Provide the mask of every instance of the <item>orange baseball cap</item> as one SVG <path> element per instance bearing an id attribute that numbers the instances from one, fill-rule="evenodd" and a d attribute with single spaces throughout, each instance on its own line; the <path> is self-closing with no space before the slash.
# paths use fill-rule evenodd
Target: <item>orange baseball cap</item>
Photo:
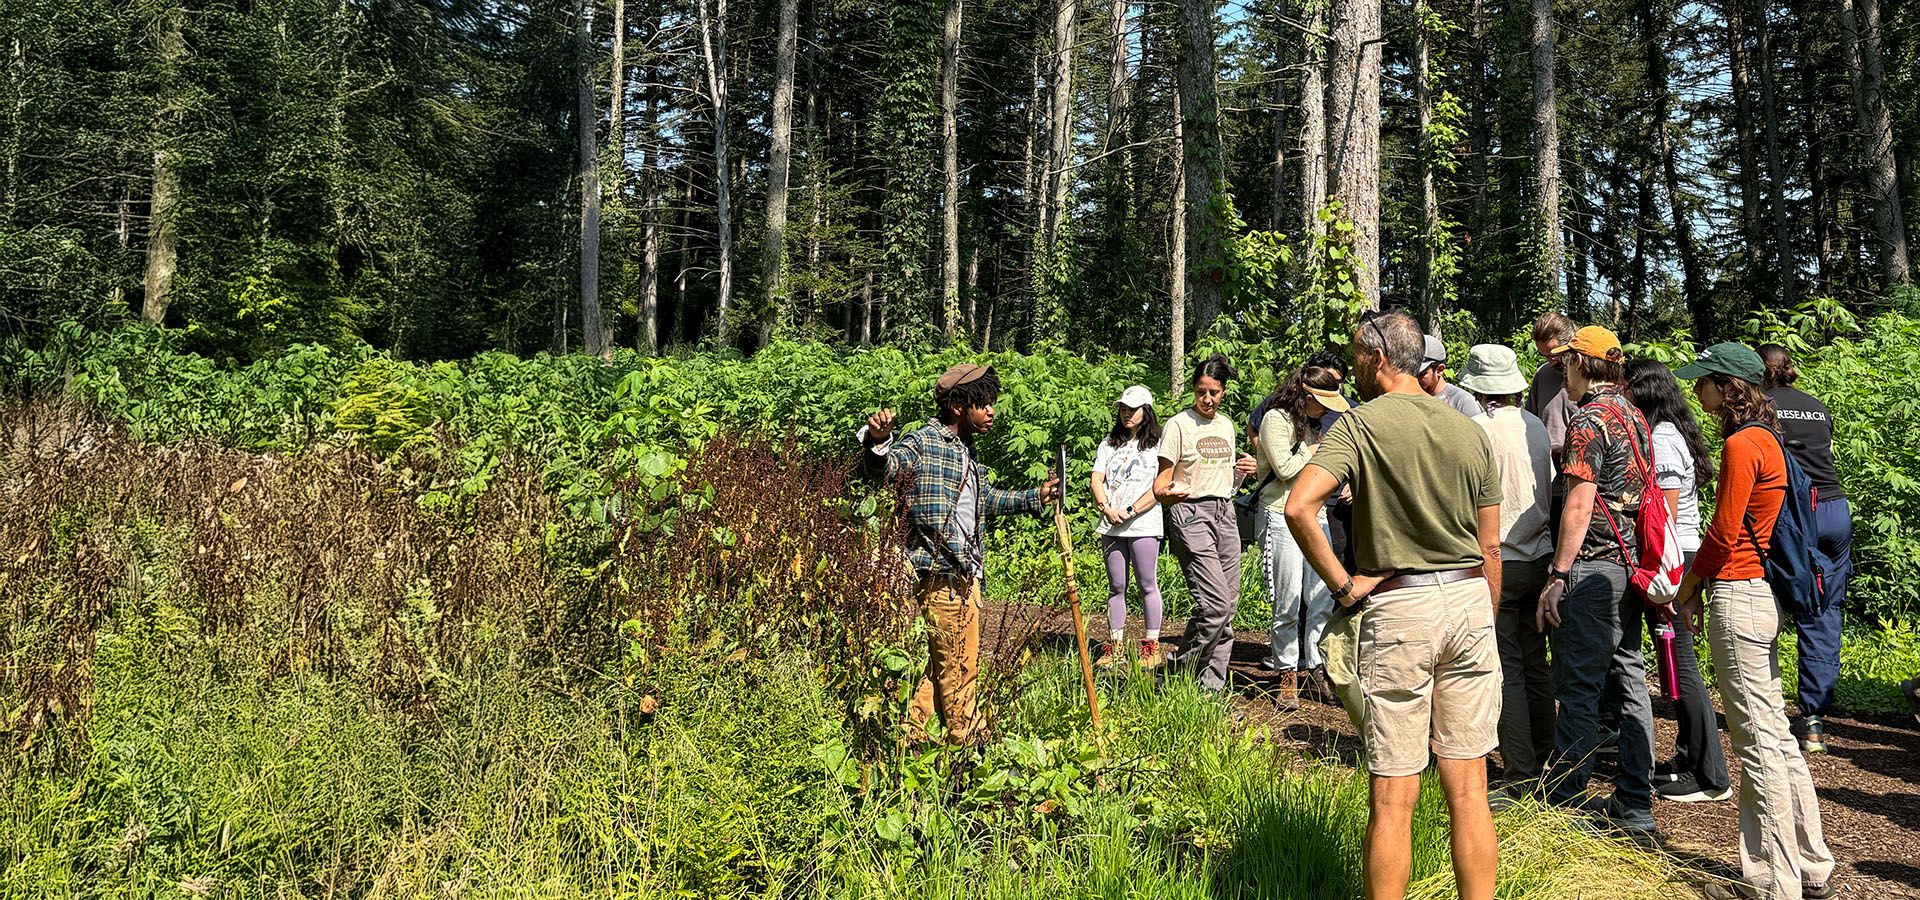
<path id="1" fill-rule="evenodd" d="M 1579 329 L 1571 342 L 1561 349 L 1560 353 L 1576 353 L 1596 359 L 1619 362 L 1624 360 L 1624 352 L 1621 344 L 1616 335 L 1608 329 L 1597 325 L 1590 325 Z"/>

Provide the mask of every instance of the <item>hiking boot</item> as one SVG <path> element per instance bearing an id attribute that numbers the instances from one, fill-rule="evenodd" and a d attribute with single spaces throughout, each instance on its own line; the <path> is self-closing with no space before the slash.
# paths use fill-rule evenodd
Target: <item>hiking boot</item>
<path id="1" fill-rule="evenodd" d="M 1692 774 L 1684 774 L 1671 781 L 1659 784 L 1655 787 L 1655 793 L 1667 800 L 1691 803 L 1725 801 L 1735 794 L 1731 786 L 1715 790 L 1702 787 Z"/>
<path id="2" fill-rule="evenodd" d="M 1158 640 L 1141 640 L 1139 644 L 1139 663 L 1141 667 L 1149 669 L 1159 668 L 1167 662 L 1167 654 Z"/>
<path id="3" fill-rule="evenodd" d="M 1901 688 L 1914 714 L 1916 721 L 1920 723 L 1920 676 L 1903 682 Z"/>
<path id="4" fill-rule="evenodd" d="M 1800 748 L 1803 754 L 1825 753 L 1827 748 L 1824 742 L 1823 723 L 1820 715 L 1813 714 L 1800 717 L 1792 722 L 1792 732 L 1799 742 Z"/>
<path id="5" fill-rule="evenodd" d="M 1651 838 L 1656 834 L 1656 824 L 1650 810 L 1630 809 L 1610 798 L 1591 797 L 1577 807 L 1594 816 L 1591 820 L 1575 820 L 1575 826 L 1595 830 L 1606 828 L 1632 837 Z"/>
<path id="6" fill-rule="evenodd" d="M 1101 644 L 1095 655 L 1095 667 L 1103 669 L 1113 669 L 1121 667 L 1125 662 L 1124 652 L 1118 651 L 1113 643 L 1109 642 Z"/>
<path id="7" fill-rule="evenodd" d="M 1330 680 L 1326 674 L 1324 666 L 1313 668 L 1304 674 L 1301 689 L 1303 697 L 1324 704 L 1334 704 L 1338 702 L 1337 695 Z"/>
<path id="8" fill-rule="evenodd" d="M 1301 708 L 1299 692 L 1299 673 L 1294 670 L 1287 670 L 1280 673 L 1280 682 L 1279 691 L 1275 701 L 1276 708 L 1286 711 L 1293 711 Z"/>

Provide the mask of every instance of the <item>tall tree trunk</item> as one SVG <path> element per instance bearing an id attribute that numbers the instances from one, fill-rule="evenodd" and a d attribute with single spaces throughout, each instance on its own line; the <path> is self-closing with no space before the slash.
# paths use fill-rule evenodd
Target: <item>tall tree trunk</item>
<path id="1" fill-rule="evenodd" d="M 1103 151 L 1109 151 L 1118 145 L 1125 145 L 1128 141 L 1127 131 L 1130 119 L 1129 21 L 1130 0 L 1112 0 L 1109 21 L 1111 36 L 1109 48 L 1107 98 L 1107 118 Z M 1120 155 L 1123 184 L 1130 185 L 1131 173 L 1131 151 L 1121 150 Z"/>
<path id="2" fill-rule="evenodd" d="M 1286 188 L 1286 151 L 1289 138 L 1288 108 L 1285 71 L 1285 40 L 1280 39 L 1276 48 L 1276 72 L 1272 85 L 1273 128 L 1271 147 L 1271 183 L 1269 203 L 1268 230 L 1274 232 L 1282 231 L 1285 212 Z M 1275 25 L 1277 33 L 1284 33 L 1287 12 L 1286 0 L 1280 0 L 1275 12 L 1278 20 Z"/>
<path id="3" fill-rule="evenodd" d="M 1037 250 L 1046 233 L 1046 204 L 1039 198 L 1048 183 L 1041 168 L 1039 137 L 1045 121 L 1041 106 L 1041 52 L 1036 45 L 1029 56 L 1029 96 L 1026 108 L 1027 125 L 1023 155 L 1022 223 L 1032 229 L 1023 245 L 1029 313 L 1038 305 L 1038 296 L 1034 289 L 1037 285 L 1037 268 L 1041 263 Z M 1031 325 L 1031 316 L 1022 316 L 1018 303 L 1010 312 L 1013 317 L 1015 342 L 1020 339 L 1019 329 L 1022 324 Z M 1029 332 L 1028 341 L 1034 336 Z"/>
<path id="4" fill-rule="evenodd" d="M 1873 203 L 1876 236 L 1884 281 L 1890 286 L 1910 283 L 1911 272 L 1891 126 L 1884 94 L 1884 70 L 1879 0 L 1842 0 L 1841 8 L 1857 119 L 1864 143 L 1868 193 Z"/>
<path id="5" fill-rule="evenodd" d="M 1434 283 L 1437 241 L 1440 229 L 1440 215 L 1431 137 L 1434 112 L 1431 63 L 1432 30 L 1429 19 L 1433 14 L 1425 1 L 1416 3 L 1415 89 L 1416 93 L 1419 171 L 1422 194 L 1422 224 L 1416 256 L 1416 278 L 1420 304 L 1430 333 L 1439 334 L 1439 293 Z"/>
<path id="6" fill-rule="evenodd" d="M 594 92 L 592 59 L 592 0 L 579 0 L 576 9 L 577 106 L 576 113 L 577 162 L 580 196 L 579 297 L 584 351 L 590 355 L 605 358 L 610 352 L 608 336 L 602 321 L 599 292 L 602 197 L 595 137 L 597 118 Z"/>
<path id="7" fill-rule="evenodd" d="M 164 323 L 171 297 L 171 288 L 177 265 L 177 230 L 179 182 L 178 164 L 172 144 L 176 140 L 181 108 L 173 81 L 186 52 L 182 21 L 184 9 L 172 8 L 162 12 L 158 32 L 157 48 L 163 93 L 153 129 L 154 149 L 142 315 L 143 321 L 153 324 Z"/>
<path id="8" fill-rule="evenodd" d="M 1560 295 L 1563 263 L 1560 211 L 1560 170 L 1557 109 L 1555 27 L 1552 0 L 1531 0 L 1530 24 L 1535 184 L 1534 224 L 1540 245 L 1539 277 L 1546 292 L 1552 296 Z"/>
<path id="9" fill-rule="evenodd" d="M 959 54 L 962 30 L 962 0 L 946 0 L 941 49 L 941 132 L 943 165 L 941 287 L 945 334 L 949 341 L 958 341 L 964 334 L 960 314 L 960 281 L 959 264 L 960 246 L 959 187 L 960 177 L 957 115 Z"/>
<path id="10" fill-rule="evenodd" d="M 791 129 L 795 83 L 795 59 L 798 23 L 798 0 L 780 0 L 776 42 L 775 72 L 769 126 L 770 140 L 765 242 L 763 250 L 762 279 L 767 295 L 767 308 L 761 319 L 758 345 L 763 347 L 771 342 L 774 330 L 780 320 L 790 315 L 791 303 L 783 284 L 783 277 L 791 156 Z"/>
<path id="11" fill-rule="evenodd" d="M 1330 10 L 1332 47 L 1329 84 L 1330 172 L 1335 199 L 1340 203 L 1340 218 L 1352 224 L 1351 244 L 1356 292 L 1367 310 L 1380 308 L 1379 178 L 1380 174 L 1381 0 L 1334 0 Z"/>
<path id="12" fill-rule="evenodd" d="M 1670 13 L 1661 0 L 1643 0 L 1641 9 L 1646 37 L 1644 52 L 1652 96 L 1651 122 L 1655 147 L 1672 218 L 1674 244 L 1682 265 L 1684 297 L 1692 319 L 1695 338 L 1704 343 L 1712 332 L 1712 306 L 1698 251 L 1693 238 L 1691 218 L 1679 179 L 1671 113 L 1671 91 L 1667 35 L 1670 24 Z"/>
<path id="13" fill-rule="evenodd" d="M 1074 127 L 1073 63 L 1077 40 L 1077 0 L 1055 0 L 1052 65 L 1049 79 L 1051 87 L 1048 110 L 1049 153 L 1047 165 L 1044 222 L 1044 245 L 1050 255 L 1058 239 L 1065 212 Z"/>
<path id="14" fill-rule="evenodd" d="M 1755 64 L 1760 75 L 1762 109 L 1766 143 L 1768 177 L 1772 187 L 1771 206 L 1774 229 L 1774 263 L 1780 300 L 1789 307 L 1798 302 L 1798 267 L 1787 204 L 1787 173 L 1781 136 L 1780 107 L 1774 74 L 1767 0 L 1753 0 L 1754 31 L 1757 35 Z"/>
<path id="15" fill-rule="evenodd" d="M 1224 275 L 1223 236 L 1215 215 L 1215 191 L 1224 179 L 1217 99 L 1213 0 L 1179 0 L 1178 61 L 1176 68 L 1182 118 L 1180 136 L 1185 193 L 1187 288 L 1200 328 L 1213 328 L 1221 311 Z"/>
<path id="16" fill-rule="evenodd" d="M 1186 202 L 1187 180 L 1185 176 L 1186 158 L 1183 148 L 1185 144 L 1185 122 L 1182 93 L 1173 94 L 1173 124 L 1177 146 L 1174 155 L 1174 180 L 1171 202 L 1169 254 L 1170 330 L 1170 383 L 1173 397 L 1177 399 L 1184 394 L 1187 291 L 1188 284 Z"/>
<path id="17" fill-rule="evenodd" d="M 977 239 L 971 250 L 967 269 L 965 294 L 966 308 L 963 333 L 971 340 L 978 333 L 979 320 L 977 314 L 978 308 L 980 260 L 981 252 Z"/>
<path id="18" fill-rule="evenodd" d="M 860 296 L 861 318 L 859 341 L 862 345 L 871 344 L 874 329 L 874 316 L 875 310 L 874 295 L 875 277 L 872 268 L 866 268 Z"/>
<path id="19" fill-rule="evenodd" d="M 608 145 L 612 152 L 611 182 L 607 186 L 607 193 L 617 208 L 623 195 L 626 163 L 627 135 L 625 126 L 627 91 L 625 42 L 626 32 L 626 0 L 609 0 L 613 14 L 610 71 L 609 120 Z"/>
<path id="20" fill-rule="evenodd" d="M 1308 246 L 1326 233 L 1319 214 L 1328 201 L 1326 116 L 1328 107 L 1326 79 L 1328 49 L 1321 36 L 1325 29 L 1327 0 L 1305 0 L 1307 17 L 1302 35 L 1302 70 L 1300 86 L 1301 134 L 1301 219 L 1300 232 Z"/>
<path id="21" fill-rule="evenodd" d="M 1741 0 L 1726 0 L 1723 12 L 1729 45 L 1730 85 L 1734 100 L 1736 143 L 1740 165 L 1741 214 L 1744 236 L 1747 268 L 1742 277 L 1751 297 L 1759 294 L 1757 282 L 1762 272 L 1762 257 L 1765 241 L 1762 219 L 1761 173 L 1759 164 L 1752 106 L 1745 22 Z"/>
<path id="22" fill-rule="evenodd" d="M 681 191 L 681 206 L 678 217 L 677 240 L 677 270 L 675 282 L 675 338 L 677 342 L 685 342 L 689 333 L 689 324 L 693 317 L 689 308 L 689 286 L 692 262 L 691 252 L 692 244 L 690 229 L 691 221 L 691 189 Z"/>
<path id="23" fill-rule="evenodd" d="M 643 146 L 640 164 L 642 215 L 641 225 L 642 267 L 637 309 L 636 347 L 642 352 L 651 355 L 659 350 L 659 275 L 661 252 L 660 194 L 661 176 L 655 169 L 659 167 L 661 157 L 655 150 L 655 143 L 658 139 L 658 101 L 652 83 L 655 78 L 649 77 L 645 97 L 642 140 L 646 142 Z"/>
<path id="24" fill-rule="evenodd" d="M 726 50 L 726 0 L 694 0 L 697 10 L 712 123 L 716 181 L 716 213 L 718 233 L 718 282 L 714 337 L 723 342 L 728 340 L 727 315 L 731 304 L 733 247 L 731 197 L 731 171 L 727 132 L 728 108 Z"/>

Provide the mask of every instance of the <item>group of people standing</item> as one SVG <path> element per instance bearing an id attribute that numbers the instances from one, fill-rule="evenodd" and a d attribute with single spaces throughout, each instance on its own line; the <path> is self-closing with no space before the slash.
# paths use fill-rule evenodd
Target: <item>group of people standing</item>
<path id="1" fill-rule="evenodd" d="M 1797 374 L 1784 347 L 1717 344 L 1677 371 L 1650 360 L 1629 360 L 1612 332 L 1549 313 L 1533 325 L 1542 364 L 1529 382 L 1510 347 L 1475 345 L 1454 385 L 1442 344 L 1398 311 L 1365 317 L 1346 356 L 1327 352 L 1286 375 L 1246 421 L 1251 452 L 1239 452 L 1239 425 L 1219 408 L 1235 371 L 1218 355 L 1195 367 L 1192 406 L 1160 424 L 1147 387 L 1128 388 L 1096 456 L 1091 486 L 1109 581 L 1109 641 L 1099 649 L 1102 666 L 1126 664 L 1127 584 L 1138 583 L 1147 615 L 1138 664 L 1187 666 L 1202 689 L 1227 687 L 1243 545 L 1234 502 L 1248 481 L 1264 583 L 1274 605 L 1269 636 L 1282 707 L 1339 692 L 1360 730 L 1372 792 L 1364 865 L 1369 897 L 1401 897 L 1410 867 L 1410 825 L 1422 771 L 1434 761 L 1451 813 L 1454 866 L 1462 898 L 1492 898 L 1497 858 L 1485 757 L 1497 747 L 1504 763 L 1496 802 L 1529 795 L 1586 814 L 1595 825 L 1650 836 L 1654 794 L 1678 801 L 1724 801 L 1733 793 L 1692 636 L 1703 632 L 1712 651 L 1735 752 L 1742 759 L 1740 883 L 1706 885 L 1708 897 L 1832 897 L 1832 866 L 1804 753 L 1823 750 L 1821 715 L 1833 701 L 1850 535 L 1849 511 L 1831 459 L 1832 422 L 1824 404 L 1793 387 Z M 990 367 L 956 366 L 935 387 L 940 417 L 897 441 L 891 411 L 874 414 L 861 434 L 870 471 L 902 476 L 910 548 L 931 633 L 928 675 L 915 697 L 909 729 L 921 735 L 936 708 L 950 740 L 962 744 L 973 734 L 982 520 L 993 515 L 1039 510 L 1060 484 L 1014 493 L 986 485 L 971 440 L 991 428 L 998 384 Z M 1788 618 L 1764 577 L 1769 543 L 1788 493 L 1788 453 L 1811 478 L 1823 553 L 1840 564 L 1823 579 L 1822 615 Z M 1634 583 L 1643 502 L 1664 502 L 1687 572 L 1672 605 L 1651 604 Z M 1657 764 L 1641 635 L 1646 627 L 1673 628 L 1679 729 L 1674 756 Z M 1195 606 L 1176 654 L 1164 651 L 1157 562 L 1166 539 L 1192 591 Z M 1777 636 L 1788 626 L 1799 630 L 1801 717 L 1789 724 L 1779 678 Z M 1725 443 L 1717 463 L 1679 385 L 1687 379 Z M 1589 789 L 1597 754 L 1612 746 L 1620 760 L 1610 796 Z M 1354 671 L 1330 675 L 1322 652 L 1346 637 Z M 1699 490 L 1714 485 L 1713 517 L 1702 521 Z"/>

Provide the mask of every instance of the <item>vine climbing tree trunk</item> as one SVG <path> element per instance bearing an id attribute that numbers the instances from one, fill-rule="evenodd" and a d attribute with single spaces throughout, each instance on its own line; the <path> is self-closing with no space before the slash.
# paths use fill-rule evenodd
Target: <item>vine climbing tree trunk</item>
<path id="1" fill-rule="evenodd" d="M 1890 118 L 1884 96 L 1884 70 L 1879 0 L 1841 0 L 1841 13 L 1858 126 L 1863 135 L 1868 192 L 1872 200 L 1875 229 L 1883 277 L 1888 286 L 1910 283 L 1911 271 Z"/>
<path id="2" fill-rule="evenodd" d="M 728 338 L 727 317 L 732 297 L 732 248 L 731 172 L 727 133 L 728 105 L 726 49 L 726 0 L 694 0 L 697 12 L 706 85 L 712 122 L 718 240 L 717 254 L 718 282 L 714 336 L 724 343 Z"/>
<path id="3" fill-rule="evenodd" d="M 1349 225 L 1355 291 L 1366 310 L 1380 308 L 1379 180 L 1380 174 L 1381 0 L 1333 0 L 1330 10 L 1331 34 L 1329 92 L 1329 175 L 1340 209 L 1339 220 Z"/>
<path id="4" fill-rule="evenodd" d="M 177 227 L 179 192 L 178 162 L 173 145 L 177 137 L 182 109 L 175 80 L 187 50 L 183 32 L 184 9 L 170 8 L 161 13 L 157 29 L 157 49 L 162 96 L 152 129 L 153 151 L 151 190 L 149 201 L 149 232 L 146 252 L 142 320 L 152 324 L 163 324 L 171 301 L 171 289 L 177 266 Z"/>
<path id="5" fill-rule="evenodd" d="M 1185 144 L 1182 94 L 1176 92 L 1173 96 L 1173 123 L 1176 148 L 1173 155 L 1174 173 L 1171 200 L 1169 255 L 1170 357 L 1170 383 L 1173 396 L 1176 400 L 1184 394 L 1187 291 L 1187 252 L 1185 155 L 1181 148 Z"/>
<path id="6" fill-rule="evenodd" d="M 602 197 L 595 137 L 597 116 L 594 92 L 592 57 L 592 0 L 578 0 L 575 25 L 577 92 L 576 126 L 577 162 L 580 197 L 580 224 L 578 281 L 583 348 L 588 355 L 606 358 L 610 351 L 608 337 L 602 321 L 599 291 Z"/>
<path id="7" fill-rule="evenodd" d="M 761 318 L 758 345 L 763 347 L 770 343 L 776 326 L 791 314 L 791 303 L 783 282 L 791 155 L 792 118 L 795 86 L 795 58 L 798 22 L 798 0 L 780 0 L 776 36 L 775 69 L 769 125 L 768 193 L 762 267 L 762 282 L 766 289 L 767 307 Z"/>

